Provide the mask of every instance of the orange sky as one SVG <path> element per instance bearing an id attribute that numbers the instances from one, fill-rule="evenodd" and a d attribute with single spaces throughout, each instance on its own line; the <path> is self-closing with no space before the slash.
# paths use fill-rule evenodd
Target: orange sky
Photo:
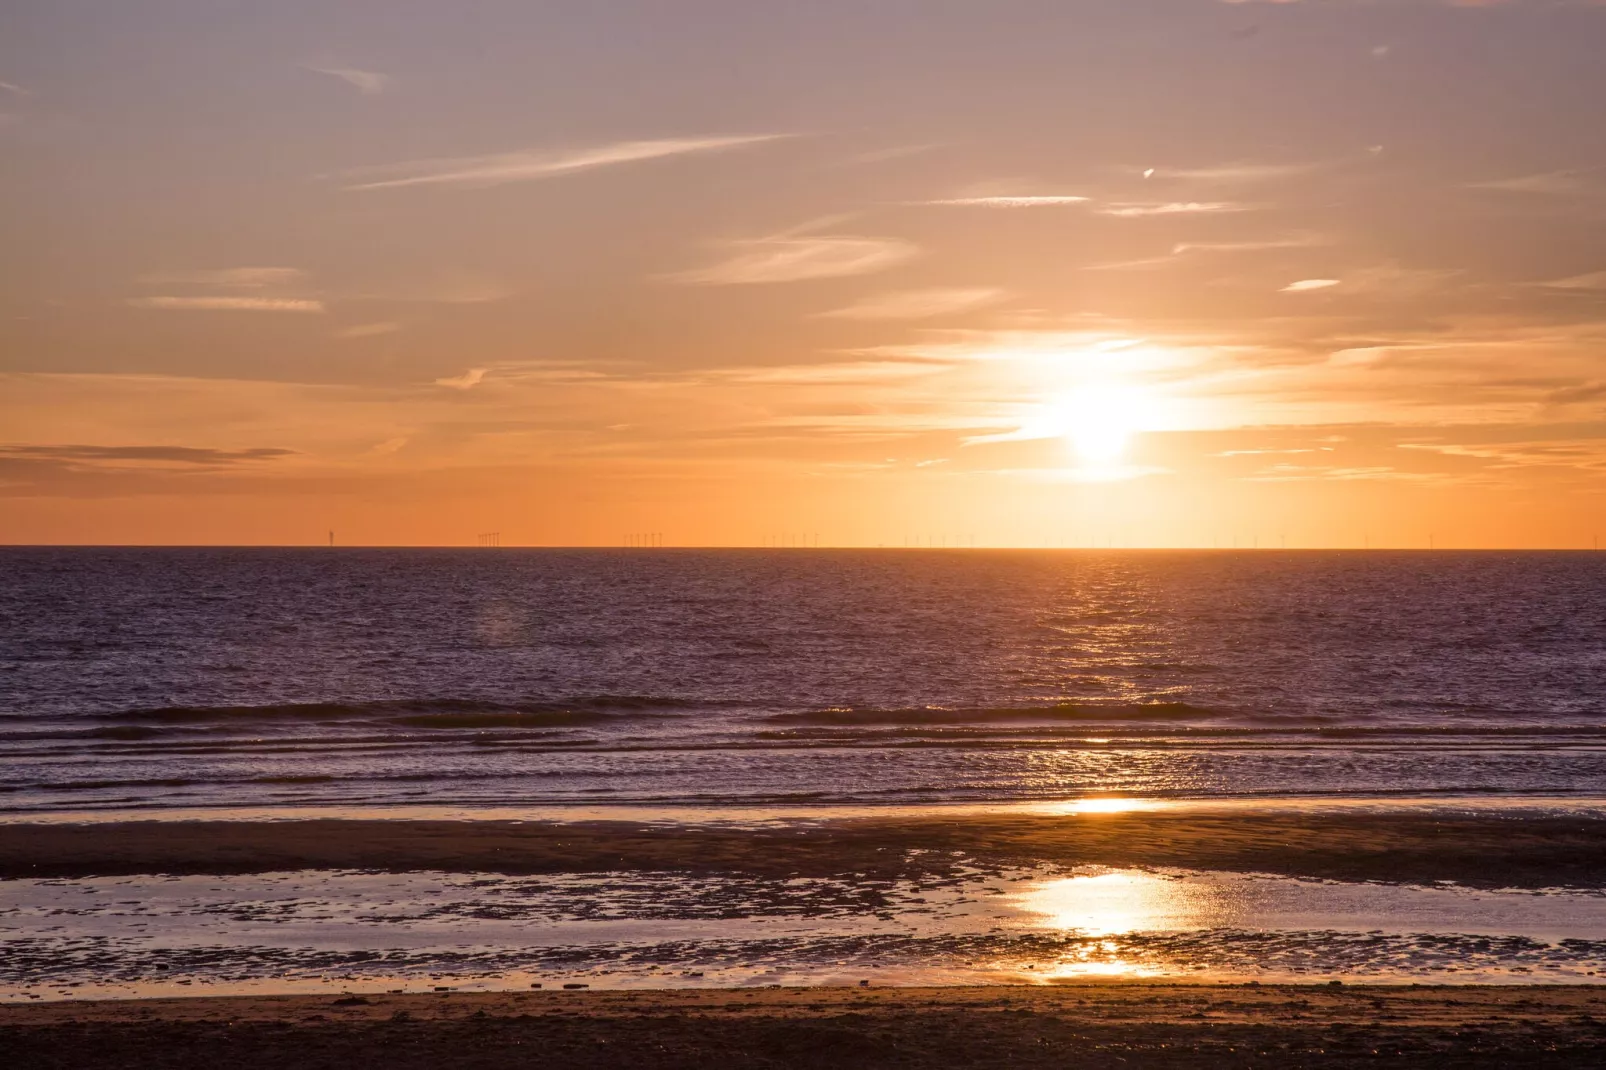
<path id="1" fill-rule="evenodd" d="M 1230 3 L 1213 0 L 824 0 L 806 5 L 719 0 L 440 4 L 83 2 L 12 4 L 0 23 L 0 541 L 20 543 L 322 543 L 474 545 L 477 532 L 500 530 L 503 545 L 616 545 L 650 530 L 670 545 L 959 545 L 1588 547 L 1606 523 L 1606 5 L 1559 0 Z"/>

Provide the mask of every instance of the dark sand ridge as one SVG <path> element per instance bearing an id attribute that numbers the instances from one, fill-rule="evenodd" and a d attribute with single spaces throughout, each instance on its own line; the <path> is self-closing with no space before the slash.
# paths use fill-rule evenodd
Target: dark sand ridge
<path id="1" fill-rule="evenodd" d="M 327 819 L 272 822 L 154 822 L 0 825 L 0 877 L 75 877 L 155 873 L 232 874 L 309 869 L 433 870 L 522 874 L 646 870 L 784 877 L 850 875 L 860 879 L 941 879 L 970 868 L 1089 865 L 1182 867 L 1333 879 L 1417 882 L 1454 881 L 1472 887 L 1606 887 L 1606 819 L 1583 817 L 1367 812 L 1160 812 L 948 816 L 920 813 L 743 828 L 599 821 L 578 823 Z"/>
<path id="2" fill-rule="evenodd" d="M 60 1067 L 252 1068 L 384 1066 L 389 1070 L 534 1066 L 557 1070 L 627 1066 L 647 1070 L 716 1066 L 817 1068 L 934 1067 L 1099 1068 L 1373 1067 L 1379 1064 L 1464 1068 L 1549 1068 L 1606 1066 L 1606 987 L 1247 986 L 1126 983 L 974 988 L 777 989 L 207 998 L 0 1006 L 0 1052 L 12 1066 L 49 1070 Z"/>

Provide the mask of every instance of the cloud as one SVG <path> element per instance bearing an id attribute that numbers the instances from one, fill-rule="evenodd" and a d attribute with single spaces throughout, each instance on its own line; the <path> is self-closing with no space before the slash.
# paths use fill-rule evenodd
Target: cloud
<path id="1" fill-rule="evenodd" d="M 942 373 L 946 367 L 936 362 L 912 360 L 862 360 L 831 363 L 729 368 L 708 376 L 710 381 L 750 384 L 808 386 L 859 386 L 902 382 L 914 378 Z"/>
<path id="2" fill-rule="evenodd" d="M 1345 273 L 1344 279 L 1313 278 L 1295 281 L 1281 288 L 1281 292 L 1298 293 L 1341 287 L 1348 294 L 1366 294 L 1397 298 L 1419 296 L 1438 289 L 1447 280 L 1460 273 L 1454 270 L 1410 268 L 1392 264 L 1382 264 Z"/>
<path id="3" fill-rule="evenodd" d="M 0 90 L 12 94 L 22 96 L 34 96 L 33 92 L 21 86 L 14 83 L 4 81 L 0 81 Z"/>
<path id="4" fill-rule="evenodd" d="M 1398 442 L 1398 449 L 1433 453 L 1441 456 L 1494 462 L 1486 467 L 1497 469 L 1536 467 L 1599 468 L 1603 460 L 1600 440 L 1569 440 L 1498 442 L 1469 444 L 1434 442 Z"/>
<path id="5" fill-rule="evenodd" d="M 145 276 L 140 281 L 156 285 L 188 285 L 239 290 L 279 288 L 297 285 L 305 281 L 307 275 L 299 269 L 287 267 L 238 267 L 234 268 L 158 273 Z"/>
<path id="6" fill-rule="evenodd" d="M 935 206 L 981 207 L 990 208 L 1028 208 L 1069 206 L 1088 202 L 1090 198 L 1084 196 L 1055 194 L 1051 195 L 1009 195 L 981 196 L 932 200 L 918 203 Z"/>
<path id="7" fill-rule="evenodd" d="M 326 312 L 323 302 L 315 299 L 230 296 L 154 296 L 128 299 L 127 304 L 139 308 L 184 311 L 247 311 L 270 312 L 320 313 Z"/>
<path id="8" fill-rule="evenodd" d="M 302 63 L 302 69 L 339 79 L 358 90 L 362 95 L 373 96 L 383 93 L 390 83 L 390 77 L 382 73 L 353 68 L 316 66 Z"/>
<path id="9" fill-rule="evenodd" d="M 470 389 L 483 381 L 489 369 L 483 368 L 471 368 L 459 376 L 442 378 L 434 380 L 434 385 L 461 390 L 466 390 Z"/>
<path id="10" fill-rule="evenodd" d="M 1238 212 L 1248 210 L 1248 206 L 1226 202 L 1165 202 L 1161 203 L 1134 203 L 1110 205 L 1096 209 L 1099 214 L 1121 218 L 1129 218 L 1170 215 Z"/>
<path id="11" fill-rule="evenodd" d="M 899 239 L 838 235 L 785 235 L 776 237 L 737 242 L 733 255 L 720 263 L 674 276 L 675 281 L 692 284 L 731 285 L 777 283 L 867 274 L 885 270 L 914 258 L 920 251 L 916 245 Z"/>
<path id="12" fill-rule="evenodd" d="M 1242 478 L 1254 482 L 1286 482 L 1306 480 L 1327 480 L 1350 481 L 1366 480 L 1416 482 L 1436 482 L 1447 478 L 1439 474 L 1404 471 L 1387 466 L 1340 467 L 1332 466 L 1303 466 L 1292 464 L 1276 464 Z"/>
<path id="13" fill-rule="evenodd" d="M 288 267 L 236 267 L 232 268 L 156 273 L 142 277 L 141 281 L 149 285 L 191 287 L 214 291 L 208 294 L 161 295 L 128 299 L 126 303 L 139 308 L 186 311 L 244 311 L 322 313 L 326 308 L 321 300 L 307 295 L 306 272 Z"/>
<path id="14" fill-rule="evenodd" d="M 859 320 L 902 320 L 927 318 L 971 310 L 995 303 L 1005 296 L 1005 291 L 991 288 L 950 288 L 900 291 L 867 296 L 853 304 L 819 314 L 826 317 Z"/>
<path id="15" fill-rule="evenodd" d="M 1579 291 L 1586 290 L 1602 291 L 1606 289 L 1606 271 L 1600 271 L 1547 282 L 1539 284 L 1548 288 Z"/>
<path id="16" fill-rule="evenodd" d="M 335 332 L 334 336 L 338 338 L 357 338 L 370 337 L 393 333 L 399 330 L 402 325 L 393 321 L 377 322 L 353 325 Z"/>
<path id="17" fill-rule="evenodd" d="M 343 298 L 348 300 L 404 303 L 477 304 L 496 302 L 513 295 L 516 289 L 500 278 L 484 273 L 458 268 L 444 268 L 416 275 L 371 289 L 343 294 Z"/>
<path id="18" fill-rule="evenodd" d="M 851 158 L 847 162 L 855 164 L 870 164 L 893 161 L 929 152 L 939 147 L 937 143 L 920 143 L 916 144 L 900 145 L 861 153 Z"/>
<path id="19" fill-rule="evenodd" d="M 25 445 L 0 446 L 0 457 L 61 462 L 89 462 L 93 463 L 146 462 L 203 466 L 215 466 L 276 459 L 297 454 L 294 450 L 279 448 L 256 448 L 237 450 L 168 446 Z"/>
<path id="20" fill-rule="evenodd" d="M 1547 196 L 1567 196 L 1590 192 L 1592 186 L 1581 177 L 1579 172 L 1571 170 L 1561 170 L 1470 184 L 1470 188 L 1477 189 Z"/>
<path id="21" fill-rule="evenodd" d="M 616 165 L 746 146 L 780 139 L 791 135 L 769 134 L 627 141 L 568 151 L 524 151 L 480 156 L 437 158 L 358 169 L 345 173 L 352 181 L 344 188 L 357 191 L 426 186 L 481 188 L 522 181 L 531 181 Z"/>
<path id="22" fill-rule="evenodd" d="M 1331 244 L 1331 240 L 1315 234 L 1302 234 L 1273 239 L 1232 242 L 1203 242 L 1179 243 L 1173 246 L 1171 252 L 1173 256 L 1196 252 L 1233 253 L 1312 247 Z"/>
<path id="23" fill-rule="evenodd" d="M 1086 265 L 1085 270 L 1134 270 L 1176 265 L 1181 257 L 1202 253 L 1211 254 L 1233 254 L 1313 247 L 1332 244 L 1332 239 L 1312 234 L 1298 234 L 1276 239 L 1218 242 L 1185 242 L 1175 244 L 1168 254 L 1125 261 Z"/>
<path id="24" fill-rule="evenodd" d="M 1544 399 L 1548 403 L 1554 405 L 1566 405 L 1606 399 L 1606 381 L 1594 380 L 1555 390 L 1547 394 Z"/>
<path id="25" fill-rule="evenodd" d="M 1212 167 L 1185 169 L 1151 169 L 1145 177 L 1178 178 L 1189 180 L 1211 182 L 1253 182 L 1277 180 L 1306 174 L 1316 169 L 1318 165 L 1309 163 L 1289 164 L 1262 164 L 1238 163 Z"/>

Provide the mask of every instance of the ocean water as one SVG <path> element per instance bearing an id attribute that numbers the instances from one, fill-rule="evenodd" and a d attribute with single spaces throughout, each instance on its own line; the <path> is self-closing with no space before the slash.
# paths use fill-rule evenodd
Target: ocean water
<path id="1" fill-rule="evenodd" d="M 1053 800 L 1108 793 L 1163 797 L 1598 797 L 1606 785 L 1606 556 L 1591 553 L 701 550 L 60 549 L 0 548 L 0 812 L 290 806 L 902 803 Z"/>

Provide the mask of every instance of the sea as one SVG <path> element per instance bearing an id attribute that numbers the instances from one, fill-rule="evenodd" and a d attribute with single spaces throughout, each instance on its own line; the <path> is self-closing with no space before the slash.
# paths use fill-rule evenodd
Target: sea
<path id="1" fill-rule="evenodd" d="M 1606 789 L 1606 555 L 1587 552 L 1414 552 L 701 549 L 20 548 L 0 548 L 0 814 L 185 811 L 207 808 L 888 805 L 1027 802 L 1110 795 L 1152 798 L 1581 799 Z"/>
<path id="2" fill-rule="evenodd" d="M 52 825 L 184 830 L 200 818 L 241 824 L 336 816 L 368 819 L 560 824 L 582 840 L 645 827 L 817 830 L 868 816 L 963 822 L 1012 813 L 1073 822 L 1111 811 L 1201 809 L 1232 815 L 1335 808 L 1458 814 L 1520 832 L 1527 817 L 1606 820 L 1606 556 L 1591 553 L 546 549 L 0 549 L 0 830 Z M 1090 979 L 1262 982 L 1600 983 L 1606 976 L 1606 890 L 1590 885 L 1501 887 L 972 857 L 960 852 L 943 873 L 700 871 L 691 861 L 599 872 L 278 871 L 41 873 L 0 879 L 0 1003 L 176 995 L 786 985 L 1074 983 Z"/>

